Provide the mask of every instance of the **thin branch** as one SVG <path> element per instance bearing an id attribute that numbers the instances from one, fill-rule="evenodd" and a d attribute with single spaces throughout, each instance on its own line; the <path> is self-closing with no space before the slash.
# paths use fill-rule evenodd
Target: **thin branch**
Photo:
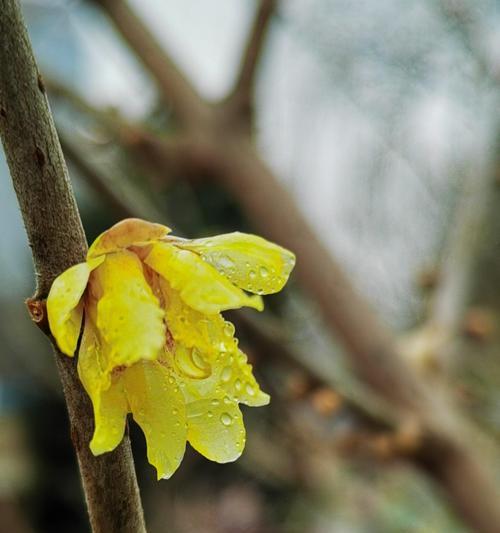
<path id="1" fill-rule="evenodd" d="M 438 336 L 441 348 L 435 355 L 439 360 L 440 366 L 444 368 L 450 366 L 453 349 L 451 345 L 462 336 L 467 308 L 473 302 L 473 292 L 477 285 L 476 280 L 482 277 L 484 273 L 480 259 L 486 245 L 485 241 L 488 237 L 496 243 L 496 233 L 487 231 L 493 209 L 498 213 L 498 203 L 494 202 L 498 186 L 495 172 L 490 169 L 484 170 L 474 167 L 464 181 L 463 190 L 457 205 L 453 223 L 450 229 L 449 241 L 442 260 L 437 288 L 434 295 L 429 321 Z"/>
<path id="2" fill-rule="evenodd" d="M 197 128 L 211 117 L 211 108 L 199 95 L 192 85 L 181 72 L 171 57 L 167 55 L 155 37 L 133 11 L 125 0 L 93 0 L 101 6 L 115 25 L 125 40 L 136 53 L 144 65 L 151 73 L 156 81 L 164 99 L 172 106 L 172 110 L 183 126 L 193 129 Z"/>
<path id="3" fill-rule="evenodd" d="M 229 96 L 227 102 L 228 107 L 232 107 L 232 111 L 243 116 L 245 118 L 251 118 L 253 107 L 253 103 L 257 72 L 264 50 L 271 21 L 277 6 L 277 0 L 261 0 L 247 41 L 234 87 Z"/>
<path id="4" fill-rule="evenodd" d="M 231 128 L 231 122 L 215 121 L 209 124 L 204 119 L 190 124 L 195 142 L 199 141 L 204 150 L 211 150 L 212 175 L 237 198 L 248 217 L 262 233 L 297 253 L 297 275 L 302 284 L 317 303 L 327 324 L 344 346 L 357 375 L 374 393 L 393 405 L 395 411 L 404 419 L 415 420 L 421 431 L 425 443 L 414 463 L 428 470 L 441 484 L 458 513 L 477 531 L 485 533 L 496 533 L 500 519 L 500 490 L 491 472 L 492 459 L 485 450 L 496 452 L 486 438 L 462 419 L 439 384 L 433 383 L 431 388 L 403 362 L 398 353 L 395 337 L 380 322 L 371 308 L 357 292 L 337 262 L 327 250 L 310 226 L 290 194 L 258 157 L 244 132 Z M 117 24 L 124 34 L 142 35 L 141 24 L 127 7 L 127 25 Z M 139 57 L 144 57 L 150 49 L 150 41 L 145 39 L 129 40 Z M 151 71 L 160 82 L 161 71 L 157 72 Z M 164 68 L 170 71 L 168 60 Z M 139 24 L 135 31 L 131 24 Z"/>
<path id="5" fill-rule="evenodd" d="M 480 73 L 484 79 L 488 80 L 498 85 L 500 82 L 500 70 L 494 66 L 481 48 L 480 42 L 482 38 L 481 32 L 481 28 L 477 29 L 478 23 L 471 8 L 474 4 L 470 2 L 465 2 L 462 0 L 439 0 L 436 2 L 431 2 L 432 6 L 436 9 L 439 14 L 452 33 L 455 33 L 478 66 Z"/>
<path id="6" fill-rule="evenodd" d="M 37 275 L 37 288 L 31 307 L 43 313 L 43 301 L 55 277 L 66 268 L 85 259 L 87 245 L 59 143 L 45 93 L 43 82 L 36 65 L 18 2 L 14 0 L 0 0 L 0 134 L 26 228 Z M 57 366 L 60 374 L 69 414 L 72 440 L 76 450 L 92 528 L 97 533 L 145 532 L 141 506 L 128 436 L 115 451 L 99 457 L 92 456 L 88 445 L 93 432 L 93 414 L 90 402 L 83 389 L 77 374 L 76 361 L 63 355 L 55 349 Z"/>
<path id="7" fill-rule="evenodd" d="M 77 170 L 79 174 L 102 199 L 112 208 L 116 215 L 120 218 L 134 217 L 157 221 L 163 223 L 167 223 L 161 211 L 146 198 L 143 193 L 134 187 L 127 181 L 113 179 L 91 162 L 83 155 L 81 150 L 59 129 L 59 137 L 63 151 L 68 161 Z"/>

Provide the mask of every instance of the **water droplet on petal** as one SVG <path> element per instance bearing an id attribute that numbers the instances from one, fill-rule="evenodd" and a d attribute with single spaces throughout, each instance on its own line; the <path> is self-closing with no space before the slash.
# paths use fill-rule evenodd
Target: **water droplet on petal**
<path id="1" fill-rule="evenodd" d="M 237 391 L 240 391 L 242 387 L 242 384 L 240 379 L 236 379 L 235 383 L 234 385 Z"/>
<path id="2" fill-rule="evenodd" d="M 217 264 L 220 268 L 225 269 L 229 269 L 234 268 L 234 262 L 228 256 L 222 255 L 217 259 Z"/>
<path id="3" fill-rule="evenodd" d="M 228 322 L 226 322 L 224 328 L 224 334 L 229 337 L 233 336 L 235 331 L 234 325 L 232 323 Z"/>
<path id="4" fill-rule="evenodd" d="M 255 388 L 249 383 L 247 383 L 246 387 L 246 391 L 248 395 L 252 396 L 255 395 Z"/>
<path id="5" fill-rule="evenodd" d="M 210 411 L 207 412 L 207 417 L 210 418 L 214 417 L 213 416 L 213 413 Z"/>
<path id="6" fill-rule="evenodd" d="M 229 366 L 224 368 L 221 374 L 221 380 L 224 382 L 228 382 L 230 379 L 232 374 L 232 370 Z"/>
<path id="7" fill-rule="evenodd" d="M 250 280 L 251 279 L 255 279 L 256 277 L 256 272 L 254 270 L 250 270 L 249 273 Z"/>
<path id="8" fill-rule="evenodd" d="M 220 418 L 221 421 L 223 425 L 228 426 L 232 424 L 232 419 L 231 415 L 227 413 L 223 413 Z"/>
<path id="9" fill-rule="evenodd" d="M 213 399 L 211 402 L 212 405 L 214 406 L 218 406 L 220 402 L 218 399 Z"/>
<path id="10" fill-rule="evenodd" d="M 263 266 L 261 266 L 259 270 L 260 276 L 263 277 L 267 277 L 269 274 L 269 272 L 267 268 Z"/>

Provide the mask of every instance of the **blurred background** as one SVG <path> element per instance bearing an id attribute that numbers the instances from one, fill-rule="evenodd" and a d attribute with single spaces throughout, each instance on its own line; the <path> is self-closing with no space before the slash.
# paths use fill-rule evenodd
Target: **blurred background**
<path id="1" fill-rule="evenodd" d="M 279 3 L 253 0 L 131 0 L 125 16 L 110 0 L 24 0 L 23 9 L 59 131 L 88 239 L 129 215 L 169 224 L 177 235 L 196 237 L 239 230 L 266 234 L 266 218 L 248 205 L 235 177 L 218 179 L 222 167 L 211 160 L 239 135 L 252 145 L 274 186 L 269 189 L 269 205 L 281 203 L 279 191 L 288 191 L 300 214 L 395 337 L 400 353 L 418 379 L 444 382 L 454 403 L 492 443 L 500 438 L 500 362 L 497 317 L 500 310 L 500 224 L 499 175 L 500 3 L 496 0 L 283 0 Z M 273 396 L 270 407 L 244 410 L 248 439 L 244 456 L 234 464 L 216 465 L 190 451 L 172 480 L 156 482 L 154 469 L 147 464 L 142 433 L 130 423 L 137 469 L 149 531 L 225 533 L 471 532 L 443 485 L 409 456 L 419 433 L 410 425 L 393 429 L 377 399 L 350 366 L 348 351 L 301 277 L 295 276 L 282 294 L 266 298 L 266 311 L 229 314 L 263 388 Z M 89 531 L 61 390 L 50 346 L 30 320 L 23 301 L 35 288 L 31 256 L 5 160 L 0 150 L 0 529 L 2 533 Z M 158 49 L 139 50 L 145 39 L 132 28 L 138 22 L 144 24 L 202 99 L 221 110 L 217 140 L 197 128 L 198 115 L 189 108 L 196 98 L 170 98 L 149 59 L 158 56 Z M 280 221 L 272 239 L 292 247 L 274 236 L 297 228 L 294 212 Z M 251 183 L 252 163 L 242 155 L 241 168 Z M 242 68 L 253 52 L 256 59 L 246 78 Z M 497 477 L 500 463 L 489 466 Z"/>

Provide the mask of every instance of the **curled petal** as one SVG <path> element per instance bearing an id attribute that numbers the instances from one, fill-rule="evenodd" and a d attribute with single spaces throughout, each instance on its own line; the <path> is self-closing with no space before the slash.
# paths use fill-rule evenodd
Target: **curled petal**
<path id="1" fill-rule="evenodd" d="M 167 280 L 173 289 L 178 290 L 181 297 L 189 306 L 201 313 L 212 314 L 229 309 L 234 309 L 246 306 L 261 310 L 263 306 L 262 301 L 259 297 L 247 295 L 244 291 L 234 286 L 213 267 L 202 260 L 196 253 L 178 248 L 170 244 L 164 243 L 156 243 L 144 262 Z"/>
<path id="2" fill-rule="evenodd" d="M 229 323 L 218 313 L 207 315 L 198 311 L 187 305 L 181 297 L 179 291 L 172 289 L 168 282 L 162 279 L 160 285 L 168 305 L 166 305 L 166 320 L 169 330 L 177 344 L 181 344 L 190 348 L 194 347 L 205 354 L 216 354 L 222 350 L 234 350 L 238 344 L 234 338 L 234 327 Z"/>
<path id="3" fill-rule="evenodd" d="M 270 397 L 261 390 L 252 372 L 252 367 L 248 364 L 246 355 L 237 348 L 237 341 L 234 337 L 235 330 L 232 323 L 225 320 L 220 314 L 206 315 L 194 310 L 184 303 L 177 292 L 164 281 L 161 286 L 168 304 L 166 311 L 166 318 L 169 329 L 175 342 L 175 360 L 180 379 L 185 383 L 185 395 L 191 400 L 217 396 L 217 391 L 223 390 L 229 397 L 250 406 L 263 406 L 269 403 Z"/>
<path id="4" fill-rule="evenodd" d="M 261 390 L 252 372 L 252 366 L 248 364 L 246 355 L 240 350 L 233 354 L 228 352 L 221 353 L 213 370 L 214 376 L 220 388 L 231 398 L 246 405 L 255 407 L 267 405 L 270 401 L 269 395 Z"/>
<path id="5" fill-rule="evenodd" d="M 134 245 L 146 244 L 150 242 L 158 240 L 166 236 L 171 230 L 167 227 L 163 225 L 149 222 L 139 219 L 133 218 L 128 218 L 116 224 L 96 238 L 89 250 L 87 257 L 92 258 L 103 254 L 113 252 Z"/>
<path id="6" fill-rule="evenodd" d="M 90 318 L 87 315 L 78 358 L 78 370 L 79 376 L 92 402 L 94 413 L 95 428 L 93 437 L 90 443 L 90 449 L 95 456 L 113 450 L 122 440 L 125 428 L 128 406 L 121 381 L 117 378 L 111 384 L 111 377 L 101 370 L 102 362 L 102 348 L 97 331 Z"/>
<path id="7" fill-rule="evenodd" d="M 128 410 L 128 405 L 121 380 L 119 379 L 106 390 L 101 392 L 98 404 L 98 409 L 94 404 L 94 413 L 95 427 L 93 437 L 90 443 L 90 449 L 94 455 L 99 455 L 103 453 L 111 451 L 116 448 L 123 438 L 126 425 L 126 418 Z"/>
<path id="8" fill-rule="evenodd" d="M 142 359 L 150 360 L 156 359 L 165 342 L 165 327 L 163 321 L 164 312 L 161 308 L 158 301 L 144 277 L 141 263 L 135 254 L 124 250 L 121 252 L 107 255 L 105 261 L 95 273 L 92 283 L 98 284 L 102 294 L 97 305 L 97 328 L 109 347 L 108 362 L 108 371 L 117 366 L 124 365 L 129 366 Z"/>
<path id="9" fill-rule="evenodd" d="M 205 399 L 190 403 L 186 405 L 188 430 L 188 440 L 192 447 L 207 458 L 220 463 L 226 463 L 236 460 L 241 454 L 245 445 L 245 430 L 241 412 L 237 403 L 226 398 L 222 399 L 216 398 L 212 399 Z"/>
<path id="10" fill-rule="evenodd" d="M 148 460 L 157 470 L 158 479 L 171 477 L 179 465 L 184 455 L 186 439 L 186 424 L 184 400 L 177 385 L 167 369 L 157 362 L 140 362 L 125 370 L 123 377 L 127 397 L 134 419 L 142 429 L 146 439 Z"/>
<path id="11" fill-rule="evenodd" d="M 51 331 L 56 340 L 58 345 L 62 352 L 69 356 L 73 356 L 76 348 L 80 331 L 83 313 L 83 306 L 80 302 L 88 281 L 91 271 L 102 263 L 103 257 L 75 265 L 64 272 L 53 281 L 47 300 L 47 306 L 48 318 Z"/>
<path id="12" fill-rule="evenodd" d="M 176 243 L 177 246 L 197 252 L 204 260 L 215 268 L 237 286 L 245 290 L 259 294 L 268 294 L 280 291 L 285 284 L 295 264 L 295 255 L 286 249 L 255 235 L 236 232 L 218 236 Z"/>

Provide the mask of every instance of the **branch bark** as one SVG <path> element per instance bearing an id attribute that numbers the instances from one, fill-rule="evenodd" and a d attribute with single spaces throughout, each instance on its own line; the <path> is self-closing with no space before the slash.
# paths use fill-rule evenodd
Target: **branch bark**
<path id="1" fill-rule="evenodd" d="M 125 0 L 94 0 L 108 15 L 124 39 L 137 54 L 143 64 L 151 73 L 156 81 L 165 101 L 171 105 L 176 116 L 184 127 L 191 129 L 196 129 L 211 117 L 211 108 L 200 96 L 193 86 L 181 72 L 172 58 L 166 55 L 157 40 L 136 14 L 132 10 Z"/>
<path id="2" fill-rule="evenodd" d="M 277 0 L 261 0 L 247 41 L 234 87 L 229 96 L 226 104 L 230 112 L 237 114 L 247 120 L 251 120 L 253 113 L 253 103 L 257 71 L 265 48 L 266 39 L 272 18 L 275 12 L 277 5 Z"/>
<path id="3" fill-rule="evenodd" d="M 223 107 L 214 119 L 195 112 L 188 123 L 193 145 L 203 157 L 203 164 L 209 167 L 214 178 L 238 199 L 244 211 L 262 233 L 296 252 L 298 259 L 297 274 L 302 284 L 318 304 L 327 325 L 343 344 L 357 375 L 376 395 L 390 404 L 401 419 L 415 420 L 421 430 L 424 445 L 413 458 L 414 464 L 428 471 L 441 485 L 455 509 L 474 530 L 485 533 L 496 533 L 500 519 L 500 489 L 490 471 L 492 453 L 498 463 L 498 454 L 482 434 L 461 418 L 440 384 L 432 382 L 432 389 L 400 359 L 394 335 L 381 324 L 371 308 L 357 292 L 337 262 L 325 248 L 305 219 L 292 197 L 255 153 L 246 130 L 235 128 L 231 117 L 224 117 Z M 169 86 L 161 81 L 167 72 L 170 79 L 174 108 L 181 116 L 185 105 L 175 104 L 175 93 L 186 80 L 177 69 L 172 69 L 172 60 L 156 45 L 152 47 L 151 36 L 144 31 L 142 24 L 125 3 L 112 0 L 101 0 L 106 10 L 138 56 L 144 59 L 154 48 L 155 62 L 150 64 L 150 71 L 168 96 Z M 157 161 L 161 161 L 161 142 L 153 146 L 159 153 Z M 193 100 L 194 109 L 203 107 Z M 194 94 L 191 87 L 187 94 Z"/>
<path id="4" fill-rule="evenodd" d="M 17 0 L 0 0 L 0 132 L 14 186 L 21 209 L 35 265 L 37 287 L 32 302 L 39 311 L 44 309 L 43 302 L 55 277 L 68 267 L 85 259 L 87 244 L 46 96 L 44 85 L 36 64 Z M 114 452 L 98 457 L 92 456 L 88 445 L 93 432 L 93 416 L 91 404 L 80 383 L 76 367 L 76 360 L 66 357 L 55 348 L 57 364 L 68 408 L 72 438 L 77 454 L 92 530 L 97 533 L 123 532 L 138 533 L 145 531 L 142 510 L 128 436 Z"/>

